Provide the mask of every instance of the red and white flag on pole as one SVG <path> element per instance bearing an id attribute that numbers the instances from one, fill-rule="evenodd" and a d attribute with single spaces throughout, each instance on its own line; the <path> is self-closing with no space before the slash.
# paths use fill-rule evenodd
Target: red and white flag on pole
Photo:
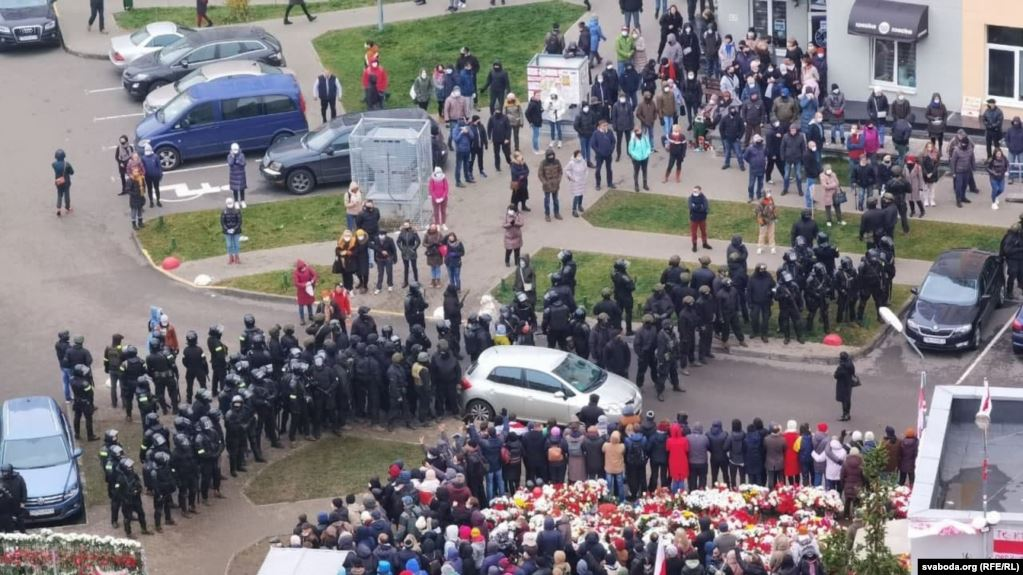
<path id="1" fill-rule="evenodd" d="M 992 402 L 988 380 L 985 377 L 984 382 L 984 387 L 980 405 L 980 408 L 975 417 L 976 424 L 983 430 L 986 431 L 991 421 Z"/>
<path id="2" fill-rule="evenodd" d="M 665 543 L 664 538 L 671 536 L 663 532 L 658 539 L 658 543 L 654 567 L 653 575 L 666 575 L 667 571 L 666 570 Z"/>
<path id="3" fill-rule="evenodd" d="M 917 429 L 917 437 L 922 439 L 922 433 L 925 426 L 925 416 L 927 407 L 927 403 L 925 395 L 924 384 L 922 381 L 918 391 L 918 406 Z"/>

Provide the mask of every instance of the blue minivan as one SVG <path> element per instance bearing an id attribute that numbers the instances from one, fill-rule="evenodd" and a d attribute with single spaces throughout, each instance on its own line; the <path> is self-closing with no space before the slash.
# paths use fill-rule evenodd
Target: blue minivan
<path id="1" fill-rule="evenodd" d="M 305 102 L 295 78 L 287 74 L 244 77 L 228 77 L 196 85 L 177 96 L 155 113 L 144 118 L 136 128 L 136 142 L 139 146 L 149 143 L 159 157 L 163 171 L 176 169 L 185 160 L 227 154 L 232 143 L 238 143 L 242 150 L 261 150 L 282 139 L 308 131 L 308 126 L 305 116 Z"/>
<path id="2" fill-rule="evenodd" d="M 76 517 L 83 511 L 84 503 L 79 465 L 82 449 L 75 447 L 72 431 L 60 407 L 52 398 L 44 396 L 32 396 L 12 399 L 5 401 L 0 412 L 0 465 L 11 464 L 24 479 L 27 491 L 26 514 L 24 520 L 28 524 L 63 522 Z"/>

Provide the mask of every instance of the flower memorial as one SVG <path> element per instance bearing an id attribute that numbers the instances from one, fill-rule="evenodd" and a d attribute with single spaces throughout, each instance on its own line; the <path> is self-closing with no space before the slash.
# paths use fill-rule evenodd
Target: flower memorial
<path id="1" fill-rule="evenodd" d="M 699 531 L 699 518 L 708 517 L 715 526 L 726 522 L 744 550 L 766 556 L 770 553 L 772 543 L 778 535 L 785 534 L 794 539 L 805 534 L 820 540 L 836 526 L 836 515 L 842 511 L 843 503 L 838 492 L 815 487 L 780 485 L 773 489 L 755 485 L 741 485 L 733 490 L 720 483 L 704 490 L 672 493 L 663 488 L 631 502 L 618 503 L 611 497 L 604 480 L 590 480 L 572 483 L 522 489 L 512 495 L 493 499 L 483 513 L 488 522 L 498 530 L 518 530 L 541 531 L 546 516 L 568 523 L 573 540 L 580 540 L 591 529 L 609 541 L 621 536 L 624 527 L 633 526 L 647 542 L 653 533 L 675 532 L 681 528 L 692 540 Z M 893 515 L 904 514 L 908 497 L 908 489 L 902 488 L 893 493 L 891 504 Z"/>
<path id="2" fill-rule="evenodd" d="M 145 575 L 144 553 L 141 544 L 132 540 L 72 533 L 57 533 L 44 529 L 36 533 L 26 534 L 13 533 L 0 535 L 0 573 L 13 573 L 26 574 L 39 573 L 69 575 L 93 575 L 97 573 L 115 573 L 119 575 Z"/>

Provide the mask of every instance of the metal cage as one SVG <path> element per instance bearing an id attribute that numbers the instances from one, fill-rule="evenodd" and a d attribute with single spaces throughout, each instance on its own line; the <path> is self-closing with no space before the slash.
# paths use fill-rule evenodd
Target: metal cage
<path id="1" fill-rule="evenodd" d="M 418 228 L 423 228 L 429 223 L 431 215 L 428 198 L 428 183 L 433 169 L 430 121 L 423 119 L 396 119 L 363 117 L 351 133 L 349 141 L 352 180 L 360 184 L 366 199 L 372 199 L 380 210 L 383 218 L 393 221 L 409 220 Z"/>

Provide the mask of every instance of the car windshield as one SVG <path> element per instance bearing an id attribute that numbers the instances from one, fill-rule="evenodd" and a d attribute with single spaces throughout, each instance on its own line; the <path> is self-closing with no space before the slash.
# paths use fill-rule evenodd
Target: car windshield
<path id="1" fill-rule="evenodd" d="M 185 39 L 183 38 L 162 49 L 159 53 L 159 61 L 165 65 L 170 65 L 186 54 L 192 47 L 190 43 Z"/>
<path id="2" fill-rule="evenodd" d="M 142 44 L 147 41 L 150 35 L 146 29 L 140 29 L 130 35 L 130 40 L 133 44 L 137 46 Z"/>
<path id="3" fill-rule="evenodd" d="M 14 9 L 23 8 L 38 7 L 47 5 L 47 0 L 0 0 L 0 9 Z"/>
<path id="4" fill-rule="evenodd" d="M 192 98 L 186 93 L 182 93 L 175 97 L 165 106 L 157 112 L 157 118 L 161 123 L 165 123 L 176 120 L 181 114 L 190 108 L 193 102 Z"/>
<path id="5" fill-rule="evenodd" d="M 308 133 L 302 140 L 307 147 L 314 150 L 320 151 L 326 148 L 330 143 L 334 141 L 339 134 L 339 132 L 326 126 L 324 126 Z"/>
<path id="6" fill-rule="evenodd" d="M 39 438 L 12 440 L 3 443 L 2 464 L 10 464 L 17 469 L 23 469 L 44 468 L 69 462 L 69 455 L 66 445 L 61 436 L 51 436 Z"/>
<path id="7" fill-rule="evenodd" d="M 976 304 L 978 299 L 978 281 L 974 279 L 967 279 L 953 278 L 933 273 L 929 273 L 919 291 L 919 298 L 929 303 L 962 306 L 971 306 Z"/>
<path id="8" fill-rule="evenodd" d="M 203 74 L 203 70 L 199 69 L 190 73 L 175 83 L 175 87 L 178 92 L 185 92 L 189 88 L 195 85 L 208 81 L 208 78 Z"/>
<path id="9" fill-rule="evenodd" d="M 607 372 L 591 362 L 574 355 L 568 355 L 552 372 L 566 382 L 575 390 L 581 392 L 587 392 L 599 386 L 607 378 Z"/>

